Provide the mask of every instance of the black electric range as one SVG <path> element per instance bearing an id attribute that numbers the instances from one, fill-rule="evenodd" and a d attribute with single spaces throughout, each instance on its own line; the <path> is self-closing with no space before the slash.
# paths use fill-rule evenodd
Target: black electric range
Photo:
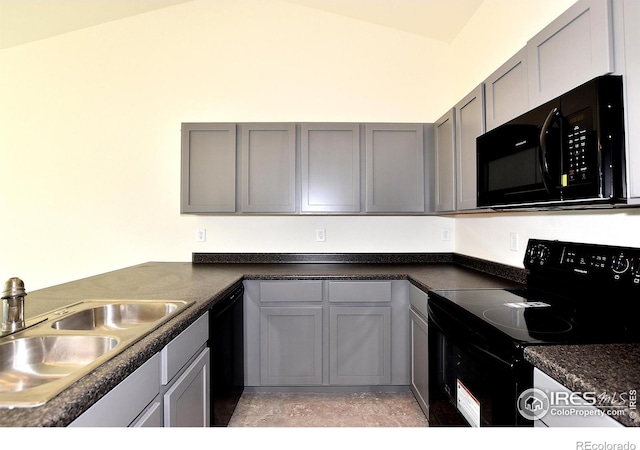
<path id="1" fill-rule="evenodd" d="M 533 239 L 528 243 L 523 264 L 528 271 L 526 287 L 522 289 L 477 289 L 432 291 L 429 295 L 429 366 L 430 425 L 514 426 L 532 426 L 533 422 L 517 412 L 517 400 L 520 394 L 533 386 L 533 368 L 524 358 L 524 348 L 529 345 L 544 345 L 585 343 L 640 342 L 638 319 L 640 299 L 640 249 Z"/>

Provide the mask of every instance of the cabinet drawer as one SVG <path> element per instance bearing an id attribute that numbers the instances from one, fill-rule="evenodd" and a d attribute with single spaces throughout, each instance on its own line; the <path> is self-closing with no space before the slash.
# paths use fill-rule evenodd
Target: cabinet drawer
<path id="1" fill-rule="evenodd" d="M 158 394 L 159 380 L 159 357 L 157 353 L 90 408 L 68 426 L 75 427 L 126 427 L 149 405 Z"/>
<path id="2" fill-rule="evenodd" d="M 196 353 L 200 347 L 204 345 L 207 341 L 209 332 L 208 313 L 205 313 L 185 330 L 161 350 L 161 383 L 165 386 Z"/>
<path id="3" fill-rule="evenodd" d="M 428 317 L 428 310 L 427 308 L 428 296 L 425 292 L 413 285 L 410 285 L 410 299 L 411 307 L 417 311 L 425 317 Z"/>
<path id="4" fill-rule="evenodd" d="M 259 294 L 260 302 L 322 302 L 322 281 L 267 281 L 259 283 Z"/>
<path id="5" fill-rule="evenodd" d="M 382 302 L 391 302 L 391 281 L 338 281 L 336 282 L 329 282 L 329 302 L 353 302 L 360 303 L 371 302 L 375 303 Z"/>

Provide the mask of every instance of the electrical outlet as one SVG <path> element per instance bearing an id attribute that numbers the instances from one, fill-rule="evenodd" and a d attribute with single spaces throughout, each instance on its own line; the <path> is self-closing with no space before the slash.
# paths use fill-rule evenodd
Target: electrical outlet
<path id="1" fill-rule="evenodd" d="M 206 242 L 206 229 L 198 229 L 197 232 L 196 238 L 197 242 Z"/>
<path id="2" fill-rule="evenodd" d="M 324 229 L 316 229 L 316 241 L 319 242 L 325 242 L 326 240 L 326 230 Z"/>
<path id="3" fill-rule="evenodd" d="M 514 232 L 510 232 L 510 250 L 516 252 L 519 250 L 519 237 L 518 233 Z"/>
<path id="4" fill-rule="evenodd" d="M 441 240 L 444 241 L 450 241 L 451 237 L 450 235 L 450 231 L 448 228 L 444 228 L 442 229 Z"/>

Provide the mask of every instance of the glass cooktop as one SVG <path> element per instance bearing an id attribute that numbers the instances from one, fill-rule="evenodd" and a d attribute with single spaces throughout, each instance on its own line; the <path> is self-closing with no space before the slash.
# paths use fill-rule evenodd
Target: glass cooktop
<path id="1" fill-rule="evenodd" d="M 536 297 L 528 298 L 526 291 L 513 291 L 501 289 L 474 289 L 472 290 L 455 290 L 433 291 L 432 293 L 441 297 L 454 304 L 516 340 L 524 342 L 561 342 L 573 340 L 578 331 L 573 320 L 567 312 L 562 309 Z"/>

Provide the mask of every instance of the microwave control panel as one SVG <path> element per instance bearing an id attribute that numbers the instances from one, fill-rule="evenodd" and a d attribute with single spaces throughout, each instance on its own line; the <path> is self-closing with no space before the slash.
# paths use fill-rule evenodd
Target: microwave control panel
<path id="1" fill-rule="evenodd" d="M 594 140 L 591 134 L 592 126 L 592 117 L 589 110 L 585 110 L 566 117 L 564 126 L 565 130 L 564 136 L 565 142 L 564 148 L 566 149 L 563 162 L 563 170 L 562 183 L 563 187 L 589 182 L 593 176 L 594 157 L 593 144 Z"/>

